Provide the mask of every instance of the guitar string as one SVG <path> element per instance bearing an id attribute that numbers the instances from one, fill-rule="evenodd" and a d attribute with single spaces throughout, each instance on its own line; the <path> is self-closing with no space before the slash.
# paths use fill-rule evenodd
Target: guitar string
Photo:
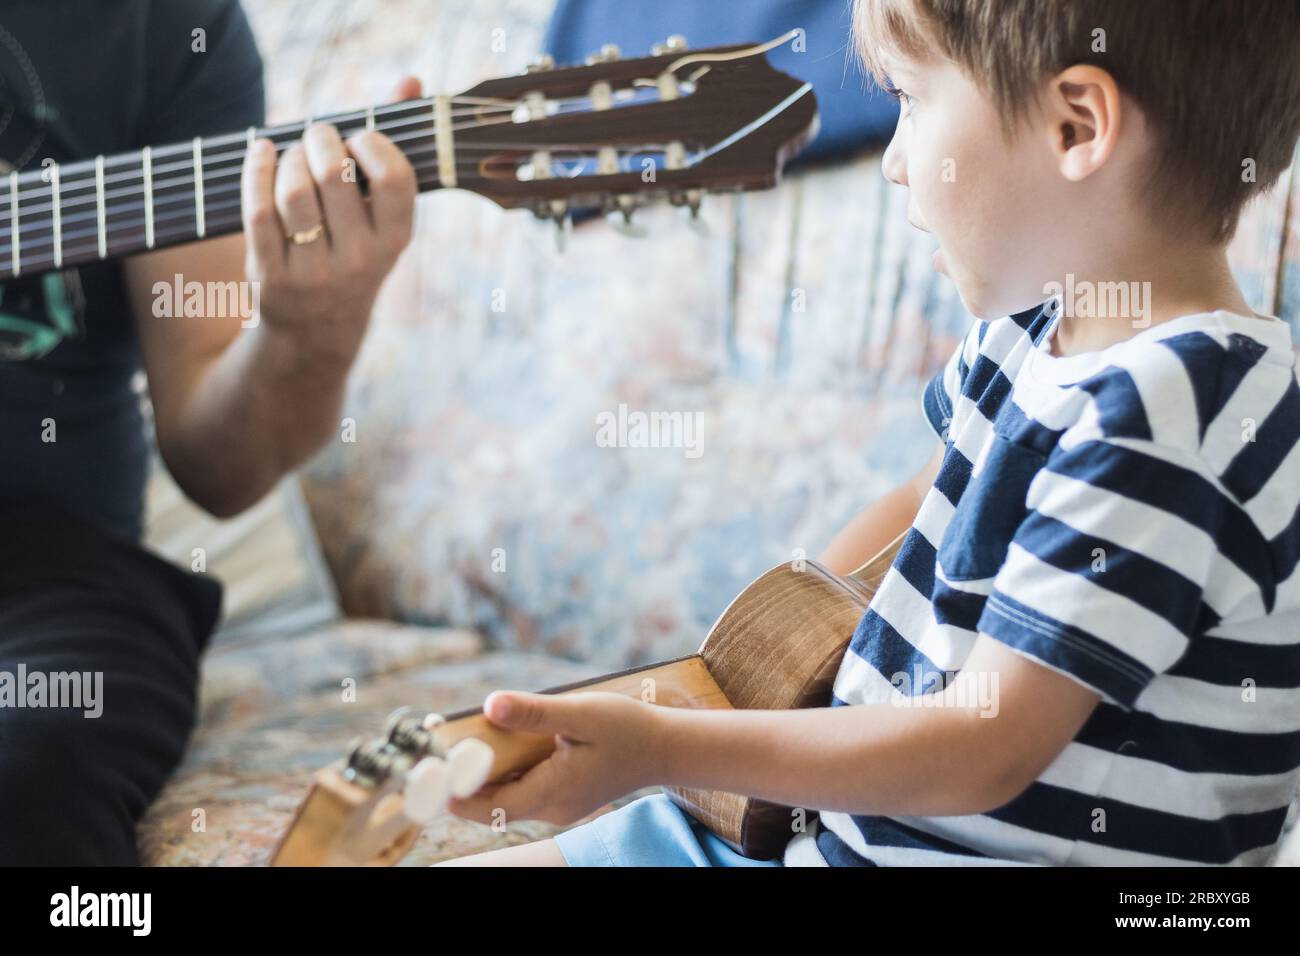
<path id="1" fill-rule="evenodd" d="M 374 131 L 385 132 L 418 128 L 415 134 L 390 138 L 396 141 L 435 135 L 428 108 L 421 106 L 419 114 L 396 122 L 375 125 Z M 93 188 L 94 160 L 79 160 L 59 166 L 62 184 L 71 188 Z M 255 138 L 270 138 L 278 150 L 299 141 L 308 126 L 303 122 L 280 127 L 271 127 L 255 132 Z M 208 165 L 218 166 L 227 161 L 243 161 L 247 145 L 242 148 L 205 156 L 202 163 L 206 175 Z M 547 114 L 547 118 L 591 111 L 583 106 L 591 101 L 587 98 L 571 98 L 560 101 L 556 113 Z M 515 123 L 513 118 L 503 117 L 497 119 L 453 126 L 453 134 L 493 125 L 511 124 L 525 126 L 533 122 Z M 192 182 L 193 161 L 189 160 L 152 166 L 154 176 L 174 171 L 190 171 L 185 181 Z M 536 149 L 536 144 L 467 144 L 457 144 L 457 152 L 507 148 Z M 104 157 L 105 167 L 128 163 L 133 167 L 139 166 L 143 159 L 137 154 L 127 153 Z M 119 182 L 143 182 L 142 173 L 131 171 L 104 176 L 105 186 Z M 178 143 L 154 148 L 153 156 L 172 151 L 192 157 L 192 143 Z M 39 184 L 33 183 L 32 188 L 19 192 L 19 201 L 48 194 L 49 184 L 42 179 Z M 247 144 L 247 132 L 202 139 L 204 149 L 233 136 L 240 144 Z M 344 120 L 365 120 L 365 113 L 322 118 L 313 122 L 329 122 L 344 127 Z M 21 175 L 20 180 L 44 177 L 44 172 L 30 171 Z M 487 111 L 513 113 L 523 104 Z M 88 177 L 79 182 L 69 182 L 70 177 Z M 562 149 L 568 144 L 557 144 L 551 149 Z M 0 200 L 9 195 L 0 189 Z M 360 127 L 352 132 L 360 132 L 366 127 Z M 456 115 L 478 115 L 470 112 Z"/>
<path id="2" fill-rule="evenodd" d="M 168 239 L 193 238 L 195 217 L 192 205 L 192 193 L 180 194 L 170 193 L 158 203 L 158 207 L 184 207 L 177 213 L 155 212 L 155 246 Z M 97 216 L 78 216 L 65 219 L 62 234 L 62 251 L 65 258 L 76 258 L 81 251 L 85 251 L 88 259 L 94 260 L 98 247 Z M 214 190 L 211 195 L 217 201 L 205 203 L 208 216 L 208 232 L 217 232 L 224 225 L 239 225 L 241 217 L 237 212 L 225 223 L 218 225 L 218 212 L 227 209 L 239 210 L 242 190 L 237 183 L 225 188 Z M 46 223 L 39 233 L 31 234 L 20 245 L 24 263 L 33 268 L 42 261 L 53 261 L 55 244 L 52 227 Z M 142 216 L 123 221 L 117 212 L 113 224 L 115 246 L 131 248 L 133 242 L 143 246 L 143 232 L 134 231 L 146 221 Z M 436 185 L 439 168 L 436 163 L 414 163 L 421 191 Z M 4 233 L 0 232 L 0 262 L 7 262 L 10 245 Z M 96 220 L 95 226 L 78 230 L 75 226 Z M 487 181 L 492 177 L 467 177 L 465 181 Z M 171 223 L 182 224 L 180 229 L 166 228 Z M 141 207 L 132 207 L 131 212 L 139 212 Z M 223 198 L 233 198 L 230 202 L 218 201 Z M 85 240 L 84 250 L 78 244 Z"/>
<path id="3" fill-rule="evenodd" d="M 563 143 L 481 142 L 455 145 L 455 153 L 532 152 L 542 149 L 552 152 L 578 152 L 599 149 L 604 144 L 571 142 Z M 194 183 L 192 162 L 151 167 L 155 193 L 168 186 L 192 187 Z M 204 185 L 242 172 L 243 152 L 236 156 L 229 156 L 230 163 L 218 165 L 224 157 L 204 158 L 202 176 Z M 43 182 L 38 186 L 19 192 L 20 217 L 51 211 L 52 206 L 27 206 L 28 202 L 38 199 L 51 200 L 51 184 Z M 143 195 L 144 177 L 139 173 L 105 177 L 105 187 L 112 181 L 131 183 L 105 193 L 106 200 Z M 89 176 L 77 170 L 70 172 L 60 168 L 60 193 L 76 190 L 93 190 L 97 188 L 92 166 Z M 431 131 L 418 131 L 390 136 L 395 144 L 434 137 Z M 90 204 L 96 201 L 92 196 L 63 200 L 60 207 L 69 209 L 79 204 Z M 175 170 L 188 174 L 160 181 L 157 176 Z M 296 140 L 275 144 L 277 154 L 282 155 Z M 0 221 L 8 219 L 12 204 L 7 202 L 0 210 Z M 0 177 L 0 201 L 10 196 Z M 478 162 L 472 159 L 461 165 L 473 166 Z M 436 140 L 429 148 L 438 151 Z"/>
<path id="4" fill-rule="evenodd" d="M 174 221 L 195 222 L 192 181 L 187 178 L 176 182 L 187 188 L 182 192 L 172 191 L 156 196 L 154 222 L 159 225 Z M 98 236 L 98 209 L 88 214 L 61 216 L 62 236 L 65 251 L 69 251 L 78 239 Z M 51 223 L 38 221 L 29 224 L 30 228 L 20 246 L 24 253 L 29 250 L 35 255 L 44 248 L 53 249 L 54 241 Z M 242 193 L 242 183 L 230 182 L 204 191 L 207 200 L 218 200 L 223 197 L 238 196 Z M 418 160 L 413 163 L 418 179 L 432 179 L 439 170 L 437 163 Z M 121 221 L 122 212 L 106 207 L 106 216 L 113 216 L 113 231 L 120 237 L 123 229 L 144 219 Z M 488 181 L 511 182 L 508 178 L 497 179 L 489 176 L 478 175 L 461 177 L 461 183 L 476 183 Z M 662 146 L 647 144 L 639 150 L 628 150 L 621 159 L 655 150 L 662 150 Z M 0 260 L 10 247 L 7 234 L 0 228 Z M 431 152 L 431 148 L 416 148 L 408 152 L 410 156 Z M 205 201 L 205 211 L 221 208 L 217 201 Z M 176 206 L 183 207 L 179 213 L 173 215 L 163 211 Z M 41 210 L 20 210 L 21 216 L 31 216 Z M 143 210 L 140 206 L 133 204 L 128 212 Z M 89 229 L 76 229 L 81 224 L 89 224 Z M 629 172 L 620 165 L 620 173 Z M 471 160 L 465 164 L 478 166 Z"/>
<path id="5" fill-rule="evenodd" d="M 792 31 L 784 36 L 765 44 L 726 54 L 689 54 L 675 61 L 666 68 L 664 72 L 673 73 L 682 66 L 697 62 L 708 62 L 732 60 L 764 53 L 797 35 L 797 31 Z M 374 124 L 370 116 L 389 115 L 401 112 L 422 111 L 427 110 L 435 104 L 437 98 L 427 98 L 422 100 L 406 101 L 386 107 L 328 117 L 331 122 L 341 123 L 344 117 L 353 116 L 358 118 L 367 117 L 367 126 Z M 508 107 L 512 112 L 520 107 L 520 102 L 496 98 L 479 98 L 462 95 L 448 98 L 450 102 L 461 104 L 472 103 L 487 106 L 494 106 L 503 111 Z M 270 138 L 278 151 L 281 145 L 289 145 L 274 142 L 276 136 L 287 136 L 296 141 L 308 127 L 309 123 L 304 122 L 286 127 L 269 128 L 260 132 L 264 134 L 261 138 Z M 217 143 L 247 141 L 247 133 L 229 133 L 204 141 L 213 146 Z M 492 146 L 482 143 L 480 147 L 492 150 L 510 150 L 535 151 L 538 144 L 517 144 Z M 203 168 L 199 177 L 187 177 L 190 183 L 194 183 L 196 178 L 202 180 L 206 185 L 207 175 L 207 163 L 202 163 Z M 552 150 L 567 151 L 566 144 L 541 144 Z M 126 161 L 132 157 L 117 156 L 111 159 L 114 163 Z M 633 80 L 633 85 L 654 86 L 653 81 L 640 82 Z M 710 68 L 706 67 L 692 75 L 692 79 L 696 79 Z M 395 128 L 411 124 L 407 120 L 401 123 L 389 124 Z M 494 123 L 469 124 L 468 128 L 473 128 Z M 421 117 L 417 122 L 422 127 L 427 118 Z M 231 154 L 218 154 L 218 161 Z M 179 149 L 184 147 L 178 144 L 170 148 Z M 238 150 L 234 153 L 243 156 L 243 150 Z M 567 149 L 575 150 L 584 148 L 575 146 Z M 218 171 L 217 177 L 224 176 L 224 172 Z M 39 193 L 45 190 L 38 187 L 35 191 Z M 437 152 L 436 138 L 433 148 Z M 189 235 L 189 230 L 185 230 L 182 234 Z M 258 137 L 258 131 L 254 130 L 254 136 Z M 491 179 L 481 176 L 476 179 Z M 23 213 L 19 204 L 19 215 Z M 514 121 L 511 119 L 498 122 Z M 50 210 L 54 205 L 51 200 Z M 87 166 L 89 161 L 83 161 Z M 422 136 L 427 134 L 416 134 Z"/>
<path id="6" fill-rule="evenodd" d="M 744 51 L 716 57 L 704 56 L 685 57 L 669 67 L 667 72 L 673 72 L 682 65 L 688 64 L 688 62 L 706 61 L 712 59 L 725 60 L 734 59 L 744 56 L 752 56 L 756 53 L 765 52 L 775 46 L 781 40 L 775 40 L 772 43 L 759 47 L 750 48 L 749 51 Z M 275 135 L 289 135 L 290 138 L 296 140 L 302 132 L 306 129 L 308 124 L 302 124 L 289 127 L 281 127 L 281 129 L 274 129 L 266 130 L 272 140 L 278 151 L 281 144 L 274 142 Z M 420 103 L 420 107 L 412 107 L 408 104 L 397 104 L 383 112 L 387 113 L 402 112 L 410 111 L 414 108 L 423 108 L 433 104 L 433 100 L 416 101 Z M 546 143 L 537 145 L 544 150 L 564 150 L 564 144 Z M 517 150 L 517 148 L 529 148 L 527 147 L 520 147 L 520 144 L 508 144 L 508 146 L 502 146 L 484 147 L 493 150 Z M 208 141 L 211 142 L 218 142 L 218 140 L 229 140 L 229 142 L 238 142 L 239 134 L 227 134 L 226 137 L 218 138 Z M 190 229 L 182 230 L 183 237 L 190 235 Z M 207 178 L 205 176 L 206 169 L 207 164 L 204 164 L 204 183 Z M 437 153 L 437 142 L 434 142 L 433 150 Z M 237 225 L 237 220 L 231 220 L 230 225 Z M 427 134 L 421 133 L 416 135 L 422 138 Z M 191 183 L 194 183 L 194 177 L 188 177 Z M 233 204 L 227 203 L 219 206 L 233 206 Z M 742 126 L 742 130 L 737 130 L 737 134 L 741 134 L 744 129 Z M 486 179 L 491 177 L 475 177 L 478 179 Z M 395 124 L 395 126 L 410 125 L 408 124 Z M 420 121 L 419 125 L 424 127 L 424 122 Z M 21 207 L 19 207 L 19 215 L 21 215 Z M 696 74 L 697 76 L 704 71 L 703 70 Z M 219 228 L 225 228 L 225 223 Z M 479 125 L 492 125 L 490 124 L 476 124 Z M 185 216 L 185 220 L 188 221 L 188 216 Z M 117 242 L 122 242 L 120 237 Z M 737 137 L 734 133 L 732 138 Z M 633 151 L 632 155 L 637 155 Z M 513 110 L 518 107 L 512 107 Z M 54 204 L 51 203 L 51 209 Z M 217 175 L 221 176 L 222 172 Z M 465 101 L 465 98 L 460 99 Z M 723 141 L 728 143 L 728 140 Z M 1 245 L 0 248 L 5 248 Z M 588 148 L 594 148 L 589 146 Z"/>

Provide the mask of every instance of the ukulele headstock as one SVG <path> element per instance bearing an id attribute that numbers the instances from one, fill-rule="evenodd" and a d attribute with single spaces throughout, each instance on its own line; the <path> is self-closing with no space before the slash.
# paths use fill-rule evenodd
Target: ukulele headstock
<path id="1" fill-rule="evenodd" d="M 393 865 L 409 851 L 423 828 L 446 810 L 451 797 L 468 797 L 480 789 L 489 776 L 495 756 L 490 746 L 470 736 L 448 746 L 436 733 L 444 718 L 436 714 L 418 715 L 406 707 L 390 715 L 384 736 L 355 743 L 348 757 L 317 772 L 310 790 L 272 857 L 272 866 Z"/>
<path id="2" fill-rule="evenodd" d="M 769 188 L 778 181 L 786 161 L 816 134 L 818 117 L 812 86 L 773 68 L 763 53 L 791 39 L 789 35 L 765 44 L 689 50 L 681 38 L 672 38 L 647 57 L 623 59 L 615 47 L 606 47 L 582 66 L 556 68 L 550 61 L 541 61 L 522 75 L 488 80 L 454 98 L 454 135 L 460 188 L 472 190 L 507 208 L 529 208 L 541 218 L 561 221 L 572 208 L 589 208 L 629 218 L 648 197 L 662 198 L 695 211 L 706 193 Z"/>

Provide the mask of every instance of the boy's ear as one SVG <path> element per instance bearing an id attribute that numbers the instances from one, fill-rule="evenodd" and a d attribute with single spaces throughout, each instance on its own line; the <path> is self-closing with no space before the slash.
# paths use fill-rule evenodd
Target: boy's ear
<path id="1" fill-rule="evenodd" d="M 1115 150 L 1119 135 L 1121 112 L 1121 98 L 1118 85 L 1107 71 L 1092 65 L 1075 65 L 1054 76 L 1048 83 L 1045 107 L 1050 144 L 1062 174 L 1071 181 L 1081 181 L 1101 167 Z"/>

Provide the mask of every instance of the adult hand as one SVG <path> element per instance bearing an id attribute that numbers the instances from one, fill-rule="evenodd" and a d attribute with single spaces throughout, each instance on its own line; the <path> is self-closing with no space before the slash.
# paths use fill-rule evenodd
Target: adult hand
<path id="1" fill-rule="evenodd" d="M 318 122 L 277 159 L 271 140 L 256 140 L 246 156 L 242 179 L 242 213 L 247 242 L 246 274 L 258 286 L 259 324 L 264 332 L 283 340 L 298 363 L 319 359 L 346 369 L 351 364 L 363 337 L 378 289 L 411 237 L 417 177 L 411 163 L 385 134 L 367 130 L 344 141 L 334 126 Z M 397 100 L 420 96 L 419 81 L 408 77 L 396 88 Z M 369 198 L 360 192 L 358 171 L 368 180 Z"/>

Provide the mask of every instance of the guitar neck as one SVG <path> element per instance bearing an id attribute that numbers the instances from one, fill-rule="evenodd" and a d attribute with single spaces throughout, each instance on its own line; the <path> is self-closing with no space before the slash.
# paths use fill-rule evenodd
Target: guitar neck
<path id="1" fill-rule="evenodd" d="M 236 232 L 241 229 L 241 171 L 248 146 L 257 138 L 271 139 L 280 154 L 301 138 L 311 121 L 333 123 L 344 138 L 372 128 L 387 134 L 414 165 L 421 192 L 454 184 L 454 173 L 438 166 L 438 133 L 452 116 L 438 99 L 422 99 L 265 128 L 251 127 L 243 131 L 62 164 L 47 160 L 40 168 L 0 178 L 0 280 L 118 258 Z"/>

